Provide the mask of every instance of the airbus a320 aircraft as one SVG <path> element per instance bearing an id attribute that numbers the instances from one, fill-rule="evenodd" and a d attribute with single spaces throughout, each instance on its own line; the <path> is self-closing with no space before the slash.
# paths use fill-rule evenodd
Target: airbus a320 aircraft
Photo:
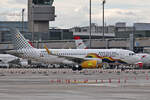
<path id="1" fill-rule="evenodd" d="M 118 61 L 123 62 L 129 64 L 138 64 L 140 60 L 141 59 L 137 56 L 132 56 L 136 54 L 132 51 L 120 49 L 49 49 L 45 47 L 45 49 L 38 49 L 31 46 L 23 36 L 17 29 L 12 29 L 11 27 L 12 38 L 15 49 L 8 52 L 9 53 L 16 56 L 27 59 L 33 60 L 50 64 L 69 64 L 73 65 L 72 69 L 75 70 L 80 70 L 83 68 L 95 68 L 99 66 L 102 63 L 106 61 L 109 62 L 109 61 L 112 62 Z M 105 57 L 105 59 L 101 59 L 104 57 Z"/>

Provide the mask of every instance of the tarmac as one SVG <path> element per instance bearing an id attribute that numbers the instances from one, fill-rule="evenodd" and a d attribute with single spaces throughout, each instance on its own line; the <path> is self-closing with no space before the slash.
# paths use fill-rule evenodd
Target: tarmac
<path id="1" fill-rule="evenodd" d="M 70 69 L 0 69 L 0 100 L 149 100 L 150 96 L 150 70 L 128 70 L 124 71 L 118 70 L 112 70 L 90 69 L 86 69 L 82 71 L 76 71 L 74 72 Z"/>

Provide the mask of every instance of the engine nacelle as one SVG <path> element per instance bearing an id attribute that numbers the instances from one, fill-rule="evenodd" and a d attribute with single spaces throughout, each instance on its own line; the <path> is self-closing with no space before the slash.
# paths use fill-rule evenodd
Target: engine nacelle
<path id="1" fill-rule="evenodd" d="M 84 68 L 93 68 L 102 67 L 102 60 L 87 60 L 89 61 L 84 61 L 81 63 L 81 67 Z"/>

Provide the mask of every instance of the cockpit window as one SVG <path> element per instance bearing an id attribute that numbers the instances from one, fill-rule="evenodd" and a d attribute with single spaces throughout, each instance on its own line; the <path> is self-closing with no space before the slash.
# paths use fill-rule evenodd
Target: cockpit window
<path id="1" fill-rule="evenodd" d="M 129 56 L 131 56 L 135 55 L 135 53 L 129 53 Z"/>

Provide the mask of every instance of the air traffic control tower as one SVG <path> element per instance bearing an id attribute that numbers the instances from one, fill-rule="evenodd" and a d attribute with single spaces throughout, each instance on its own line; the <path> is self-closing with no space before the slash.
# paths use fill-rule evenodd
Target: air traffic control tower
<path id="1" fill-rule="evenodd" d="M 28 16 L 29 28 L 29 32 L 36 34 L 37 33 L 48 33 L 49 25 L 49 21 L 54 21 L 55 19 L 55 8 L 56 7 L 52 6 L 54 0 L 28 0 Z"/>

